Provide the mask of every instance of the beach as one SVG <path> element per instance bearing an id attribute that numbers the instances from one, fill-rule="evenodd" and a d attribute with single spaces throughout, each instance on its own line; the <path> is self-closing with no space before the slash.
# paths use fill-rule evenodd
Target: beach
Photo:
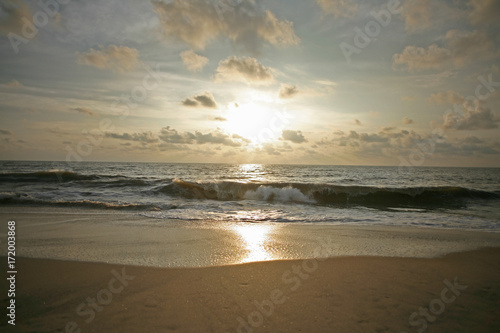
<path id="1" fill-rule="evenodd" d="M 498 248 L 453 254 L 433 259 L 370 257 L 341 257 L 317 261 L 317 265 L 299 260 L 264 262 L 219 267 L 174 269 L 21 258 L 18 263 L 18 318 L 16 329 L 20 332 L 109 332 L 387 332 L 415 332 L 427 325 L 426 332 L 498 332 L 500 310 L 499 291 L 500 266 L 498 260 L 500 253 Z M 415 326 L 409 325 L 409 317 L 421 307 L 428 307 L 432 304 L 435 315 L 428 311 L 429 318 L 419 314 L 415 319 L 421 321 Z M 113 294 L 108 291 L 110 281 L 115 278 L 115 273 L 126 273 L 123 284 L 117 282 L 112 287 L 121 291 Z M 444 281 L 454 284 L 458 278 L 458 290 L 445 292 L 445 296 L 450 303 L 435 301 L 441 299 L 442 291 L 449 286 Z M 294 267 L 303 265 L 311 272 L 300 270 L 300 275 L 293 272 Z M 91 302 L 95 302 L 96 310 L 92 311 Z"/>
<path id="2" fill-rule="evenodd" d="M 121 332 L 232 333 L 387 333 L 500 332 L 500 0 L 437 1 L 361 0 L 106 0 L 84 1 L 54 0 L 0 0 L 0 307 L 0 332 L 53 333 Z"/>
<path id="3" fill-rule="evenodd" d="M 256 223 L 190 223 L 175 221 L 158 221 L 135 214 L 87 210 L 5 206 L 0 215 L 3 220 L 16 220 L 17 260 L 16 302 L 17 306 L 16 331 L 23 332 L 223 332 L 434 332 L 496 332 L 499 328 L 500 235 L 496 232 L 448 230 L 433 228 L 284 224 L 279 226 Z"/>

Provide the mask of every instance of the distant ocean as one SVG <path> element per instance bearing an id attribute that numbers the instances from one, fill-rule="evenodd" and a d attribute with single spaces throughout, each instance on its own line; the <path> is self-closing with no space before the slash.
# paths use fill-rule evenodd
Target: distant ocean
<path id="1" fill-rule="evenodd" d="M 464 168 L 339 166 L 200 164 L 65 162 L 42 162 L 0 161 L 0 206 L 30 206 L 69 207 L 81 209 L 122 210 L 168 223 L 171 219 L 195 221 L 234 221 L 262 223 L 319 223 L 326 224 L 399 225 L 500 231 L 500 168 Z"/>

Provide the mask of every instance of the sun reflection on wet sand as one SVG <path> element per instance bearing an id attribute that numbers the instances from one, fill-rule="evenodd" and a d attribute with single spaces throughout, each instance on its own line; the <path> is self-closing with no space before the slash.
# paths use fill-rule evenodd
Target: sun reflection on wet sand
<path id="1" fill-rule="evenodd" d="M 268 244 L 270 240 L 270 234 L 276 227 L 271 225 L 261 224 L 239 224 L 232 227 L 238 236 L 242 238 L 243 242 L 242 246 L 246 251 L 246 255 L 241 259 L 240 263 L 271 260 L 275 258 L 269 250 Z"/>

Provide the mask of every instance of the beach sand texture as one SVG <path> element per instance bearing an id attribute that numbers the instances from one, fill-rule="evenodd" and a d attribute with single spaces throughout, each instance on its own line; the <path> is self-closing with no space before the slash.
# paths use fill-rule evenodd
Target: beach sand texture
<path id="1" fill-rule="evenodd" d="M 84 212 L 71 210 L 32 210 L 12 206 L 1 212 L 2 218 L 15 217 L 17 221 L 18 248 L 16 294 L 17 314 L 15 332 L 26 332 L 498 332 L 500 328 L 500 250 L 498 233 L 420 228 L 314 225 L 285 225 L 262 234 L 251 229 L 266 227 L 260 224 L 178 224 L 164 224 L 129 214 Z M 236 225 L 246 225 L 243 235 L 232 229 Z M 0 330 L 11 329 L 3 320 Z M 7 279 L 2 279 L 2 289 L 7 289 Z M 47 259 L 57 255 L 60 260 Z M 1 305 L 7 307 L 7 297 Z M 172 259 L 183 253 L 178 261 Z"/>
<path id="2" fill-rule="evenodd" d="M 469 252 L 451 254 L 441 258 L 338 257 L 320 261 L 314 260 L 276 261 L 217 267 L 172 269 L 20 258 L 18 264 L 18 312 L 17 332 L 65 332 L 67 327 L 69 332 L 133 332 L 408 332 L 475 332 L 498 332 L 500 328 L 500 249 L 485 249 Z M 425 316 L 420 314 L 413 318 L 413 327 L 409 322 L 410 316 L 422 307 L 430 308 Z"/>

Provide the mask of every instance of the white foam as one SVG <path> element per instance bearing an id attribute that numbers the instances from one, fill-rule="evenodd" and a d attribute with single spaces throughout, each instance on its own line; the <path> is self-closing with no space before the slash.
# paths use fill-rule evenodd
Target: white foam
<path id="1" fill-rule="evenodd" d="M 313 203 L 314 201 L 305 195 L 298 189 L 290 187 L 280 188 L 271 187 L 267 186 L 261 186 L 255 191 L 247 191 L 244 196 L 244 199 L 249 200 L 258 200 L 267 201 L 269 200 L 283 202 L 304 202 Z"/>

